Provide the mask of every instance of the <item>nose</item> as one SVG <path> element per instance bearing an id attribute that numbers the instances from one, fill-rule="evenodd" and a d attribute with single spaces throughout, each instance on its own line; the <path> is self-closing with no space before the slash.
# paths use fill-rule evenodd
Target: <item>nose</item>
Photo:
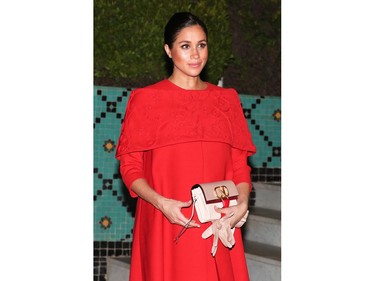
<path id="1" fill-rule="evenodd" d="M 192 48 L 191 58 L 194 59 L 198 59 L 199 57 L 199 53 L 197 49 L 198 48 Z"/>

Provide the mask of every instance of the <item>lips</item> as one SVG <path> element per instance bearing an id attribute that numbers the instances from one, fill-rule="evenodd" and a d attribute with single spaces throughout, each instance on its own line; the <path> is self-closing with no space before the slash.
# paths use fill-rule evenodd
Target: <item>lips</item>
<path id="1" fill-rule="evenodd" d="M 193 68 L 197 68 L 201 66 L 201 63 L 195 63 L 193 64 L 188 64 L 189 66 Z"/>

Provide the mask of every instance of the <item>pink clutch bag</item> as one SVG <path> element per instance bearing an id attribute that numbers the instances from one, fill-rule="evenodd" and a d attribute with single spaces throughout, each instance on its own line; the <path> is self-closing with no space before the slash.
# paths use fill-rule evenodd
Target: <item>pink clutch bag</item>
<path id="1" fill-rule="evenodd" d="M 193 200 L 199 221 L 203 223 L 215 220 L 220 219 L 221 214 L 215 211 L 214 206 L 220 208 L 224 207 L 237 205 L 238 191 L 233 181 L 229 180 L 219 181 L 207 183 L 197 184 L 194 185 L 191 190 Z"/>

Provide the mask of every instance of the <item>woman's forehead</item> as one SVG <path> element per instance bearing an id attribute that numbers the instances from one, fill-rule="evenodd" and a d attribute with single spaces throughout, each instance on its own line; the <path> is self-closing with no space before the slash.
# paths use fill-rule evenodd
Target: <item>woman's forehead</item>
<path id="1" fill-rule="evenodd" d="M 176 38 L 176 42 L 187 41 L 203 41 L 207 39 L 207 37 L 202 27 L 198 25 L 192 25 L 194 26 L 189 26 L 182 29 L 181 30 L 177 35 Z"/>

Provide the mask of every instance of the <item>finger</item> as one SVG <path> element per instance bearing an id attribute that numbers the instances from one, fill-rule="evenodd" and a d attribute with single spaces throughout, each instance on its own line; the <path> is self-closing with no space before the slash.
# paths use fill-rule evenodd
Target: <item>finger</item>
<path id="1" fill-rule="evenodd" d="M 188 227 L 190 228 L 193 227 L 201 227 L 200 223 L 199 225 L 195 220 L 192 220 L 189 225 Z"/>
<path id="2" fill-rule="evenodd" d="M 232 208 L 230 207 L 220 208 L 216 206 L 214 206 L 215 211 L 222 214 L 226 214 L 230 212 Z"/>
<path id="3" fill-rule="evenodd" d="M 183 207 L 188 207 L 192 204 L 192 200 L 188 200 L 190 201 L 183 202 L 181 201 L 180 203 L 182 208 Z"/>
<path id="4" fill-rule="evenodd" d="M 232 212 L 226 214 L 223 218 L 223 219 L 227 220 L 225 219 L 231 218 L 234 214 L 233 210 Z"/>
<path id="5" fill-rule="evenodd" d="M 234 212 L 231 212 L 225 215 L 225 216 L 220 219 L 221 223 L 223 224 L 224 223 L 234 215 Z"/>
<path id="6" fill-rule="evenodd" d="M 219 213 L 224 213 L 223 210 L 223 208 L 220 208 L 216 206 L 214 206 L 214 210 Z"/>
<path id="7" fill-rule="evenodd" d="M 189 228 L 196 227 L 200 227 L 201 225 L 194 220 L 190 220 L 185 217 L 184 216 L 183 223 L 184 221 L 184 226 L 188 227 Z"/>
<path id="8" fill-rule="evenodd" d="M 186 218 L 182 213 L 180 214 L 176 217 L 176 223 L 182 225 L 182 226 L 186 226 L 189 222 L 189 220 L 190 219 Z"/>

